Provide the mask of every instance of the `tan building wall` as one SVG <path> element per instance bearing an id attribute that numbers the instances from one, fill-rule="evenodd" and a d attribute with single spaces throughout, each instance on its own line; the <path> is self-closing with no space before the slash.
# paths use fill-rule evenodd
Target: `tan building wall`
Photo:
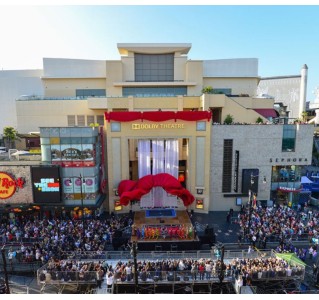
<path id="1" fill-rule="evenodd" d="M 276 164 L 275 159 L 285 159 L 279 165 L 310 165 L 312 157 L 312 143 L 308 142 L 313 140 L 313 125 L 297 125 L 296 142 L 295 152 L 282 152 L 282 145 L 283 125 L 213 125 L 211 132 L 212 136 L 211 141 L 211 169 L 210 184 L 211 188 L 210 199 L 210 206 L 209 210 L 218 211 L 224 211 L 232 208 L 235 210 L 240 208 L 235 206 L 236 195 L 233 190 L 234 186 L 234 181 L 233 174 L 232 177 L 232 190 L 226 193 L 222 193 L 223 155 L 223 145 L 224 139 L 233 139 L 233 167 L 232 174 L 234 173 L 235 164 L 234 161 L 235 149 L 240 152 L 238 179 L 239 194 L 240 194 L 242 181 L 242 169 L 259 169 L 259 188 L 257 200 L 270 200 L 272 166 Z M 248 201 L 248 197 L 242 197 L 244 205 Z M 224 194 L 234 194 L 234 197 L 224 197 Z M 262 183 L 265 176 L 267 183 Z M 290 158 L 290 163 L 286 160 Z M 300 157 L 303 161 L 298 161 Z"/>
<path id="2" fill-rule="evenodd" d="M 205 139 L 204 152 L 199 159 L 205 159 L 205 166 L 201 173 L 197 175 L 203 178 L 204 182 L 204 194 L 200 196 L 205 200 L 205 212 L 208 212 L 208 197 L 210 189 L 209 185 L 210 145 L 210 123 L 206 121 L 206 131 L 196 131 L 196 122 L 180 121 L 182 120 L 161 122 L 151 122 L 144 120 L 143 123 L 139 121 L 131 122 L 121 122 L 121 132 L 111 132 L 110 127 L 110 123 L 106 123 L 106 137 L 107 149 L 108 169 L 108 183 L 110 188 L 109 203 L 109 207 L 111 211 L 114 209 L 114 202 L 117 198 L 112 190 L 116 189 L 121 180 L 129 179 L 129 159 L 130 155 L 129 140 L 134 139 L 180 138 L 179 139 L 185 138 L 189 140 L 188 158 L 187 175 L 187 189 L 196 197 L 196 180 L 197 151 L 197 138 L 202 137 Z M 162 128 L 161 124 L 172 124 L 176 125 L 180 124 L 180 128 L 176 129 L 168 128 Z M 132 124 L 143 124 L 147 129 L 134 130 Z M 155 129 L 148 129 L 147 125 L 160 125 Z M 189 208 L 195 210 L 195 203 Z M 130 206 L 127 206 L 124 211 L 129 211 Z M 139 205 L 132 209 L 139 209 Z"/>
<path id="3" fill-rule="evenodd" d="M 258 78 L 246 78 L 248 77 L 240 78 L 211 78 L 205 77 L 203 80 L 203 85 L 204 87 L 209 86 L 211 86 L 216 89 L 221 88 L 227 88 L 231 89 L 231 93 L 234 95 L 247 94 L 251 97 L 255 96 L 257 91 L 257 87 L 259 80 Z"/>

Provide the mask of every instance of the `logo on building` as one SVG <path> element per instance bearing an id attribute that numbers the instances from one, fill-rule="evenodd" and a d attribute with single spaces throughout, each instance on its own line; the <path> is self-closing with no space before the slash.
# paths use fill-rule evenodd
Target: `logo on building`
<path id="1" fill-rule="evenodd" d="M 25 183 L 24 179 L 22 177 L 15 179 L 10 175 L 6 173 L 2 172 L 0 172 L 0 199 L 6 199 L 12 197 L 16 191 L 16 190 L 24 187 Z"/>

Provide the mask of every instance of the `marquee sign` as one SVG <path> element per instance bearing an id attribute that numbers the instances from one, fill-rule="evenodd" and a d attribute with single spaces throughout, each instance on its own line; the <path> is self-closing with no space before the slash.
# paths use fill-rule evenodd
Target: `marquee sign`
<path id="1" fill-rule="evenodd" d="M 20 177 L 16 179 L 12 176 L 7 173 L 1 172 L 0 173 L 0 199 L 7 199 L 13 196 L 17 189 L 23 188 L 25 184 L 24 178 Z"/>

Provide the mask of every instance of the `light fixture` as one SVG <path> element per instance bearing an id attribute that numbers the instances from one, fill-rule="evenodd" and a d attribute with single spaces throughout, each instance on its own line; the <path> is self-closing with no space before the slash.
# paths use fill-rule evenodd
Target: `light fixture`
<path id="1" fill-rule="evenodd" d="M 119 196 L 118 189 L 113 189 L 115 196 Z"/>
<path id="2" fill-rule="evenodd" d="M 264 176 L 263 179 L 263 183 L 266 184 L 267 183 L 266 176 Z"/>

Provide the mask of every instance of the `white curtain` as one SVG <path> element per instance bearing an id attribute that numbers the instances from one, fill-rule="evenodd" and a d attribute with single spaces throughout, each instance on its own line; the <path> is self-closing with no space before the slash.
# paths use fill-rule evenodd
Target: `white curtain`
<path id="1" fill-rule="evenodd" d="M 138 140 L 138 174 L 139 178 L 141 178 L 147 175 L 151 174 L 151 155 L 150 140 Z M 154 206 L 154 199 L 152 193 L 152 192 L 149 193 L 141 197 L 140 202 L 140 207 L 143 208 L 153 208 Z"/>
<path id="2" fill-rule="evenodd" d="M 138 174 L 139 178 L 141 178 L 147 175 L 151 174 L 151 157 L 150 140 L 138 140 Z"/>
<path id="3" fill-rule="evenodd" d="M 164 172 L 169 174 L 173 176 L 177 179 L 178 179 L 179 159 L 179 148 L 178 139 L 168 139 L 170 140 L 166 140 L 165 151 L 165 167 Z"/>
<path id="4" fill-rule="evenodd" d="M 164 140 L 152 140 L 152 154 L 153 156 L 152 173 L 154 175 L 165 172 L 164 171 Z M 163 198 L 166 193 L 162 187 L 155 187 L 152 189 L 154 202 L 154 207 L 163 207 Z"/>

